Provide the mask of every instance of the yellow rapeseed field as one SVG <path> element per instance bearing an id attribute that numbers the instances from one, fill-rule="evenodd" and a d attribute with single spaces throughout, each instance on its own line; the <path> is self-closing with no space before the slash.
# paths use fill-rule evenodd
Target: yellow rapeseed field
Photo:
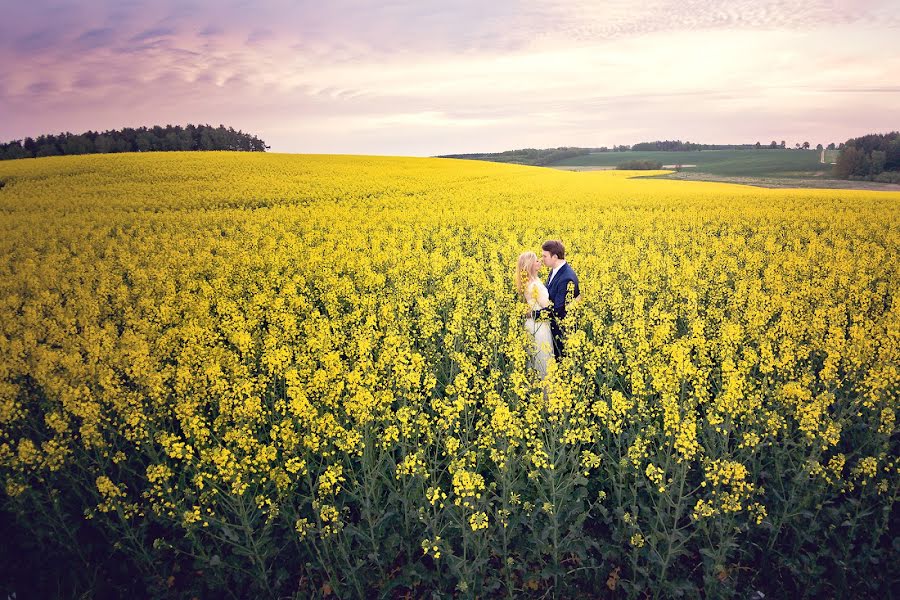
<path id="1" fill-rule="evenodd" d="M 739 582 L 787 581 L 807 575 L 790 557 L 817 551 L 813 565 L 852 561 L 864 546 L 839 547 L 838 540 L 869 536 L 871 552 L 896 558 L 883 540 L 900 486 L 897 415 L 900 379 L 900 193 L 829 190 L 772 190 L 733 185 L 638 178 L 626 171 L 579 173 L 469 161 L 406 158 L 218 153 L 159 153 L 50 158 L 0 162 L 0 473 L 5 511 L 48 538 L 89 526 L 146 575 L 164 579 L 185 556 L 206 573 L 201 589 L 267 594 L 390 595 L 391 580 L 416 593 L 428 589 L 466 596 L 563 595 L 598 586 L 630 595 L 684 592 L 729 594 Z M 567 357 L 551 369 L 545 393 L 529 370 L 523 308 L 513 290 L 515 257 L 549 239 L 561 239 L 581 282 L 582 302 L 570 312 Z"/>

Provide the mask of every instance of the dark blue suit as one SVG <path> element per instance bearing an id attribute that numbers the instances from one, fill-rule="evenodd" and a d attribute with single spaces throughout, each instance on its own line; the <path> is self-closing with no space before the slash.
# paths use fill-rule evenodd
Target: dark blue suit
<path id="1" fill-rule="evenodd" d="M 554 349 L 554 354 L 557 359 L 563 355 L 563 330 L 560 322 L 566 315 L 566 301 L 568 293 L 570 300 L 581 295 L 577 276 L 570 265 L 567 263 L 561 266 L 547 287 L 552 306 L 550 310 L 550 323 Z"/>

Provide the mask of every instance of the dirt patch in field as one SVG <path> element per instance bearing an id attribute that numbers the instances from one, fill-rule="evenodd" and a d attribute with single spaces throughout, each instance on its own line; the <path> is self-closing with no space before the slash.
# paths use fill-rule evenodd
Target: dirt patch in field
<path id="1" fill-rule="evenodd" d="M 900 184 L 893 184 L 874 182 L 811 178 L 743 177 L 719 176 L 694 172 L 681 172 L 655 177 L 665 179 L 693 181 L 703 181 L 731 183 L 768 188 L 834 189 L 840 189 L 900 192 Z"/>

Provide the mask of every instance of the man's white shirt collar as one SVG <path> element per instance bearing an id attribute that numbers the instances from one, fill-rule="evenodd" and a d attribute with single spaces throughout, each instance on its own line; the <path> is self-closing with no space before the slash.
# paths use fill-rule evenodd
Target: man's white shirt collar
<path id="1" fill-rule="evenodd" d="M 550 277 L 548 281 L 548 285 L 550 284 L 555 276 L 556 273 L 566 264 L 566 260 L 562 260 L 554 269 L 552 269 Z"/>

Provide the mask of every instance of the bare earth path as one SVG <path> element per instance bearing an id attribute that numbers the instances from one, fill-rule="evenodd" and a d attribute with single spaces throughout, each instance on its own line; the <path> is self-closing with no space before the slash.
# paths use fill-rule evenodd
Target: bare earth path
<path id="1" fill-rule="evenodd" d="M 701 173 L 680 172 L 666 175 L 659 178 L 693 181 L 705 181 L 731 183 L 770 188 L 799 188 L 838 189 L 900 192 L 900 184 L 893 184 L 873 182 L 810 178 L 740 177 L 720 176 Z"/>

